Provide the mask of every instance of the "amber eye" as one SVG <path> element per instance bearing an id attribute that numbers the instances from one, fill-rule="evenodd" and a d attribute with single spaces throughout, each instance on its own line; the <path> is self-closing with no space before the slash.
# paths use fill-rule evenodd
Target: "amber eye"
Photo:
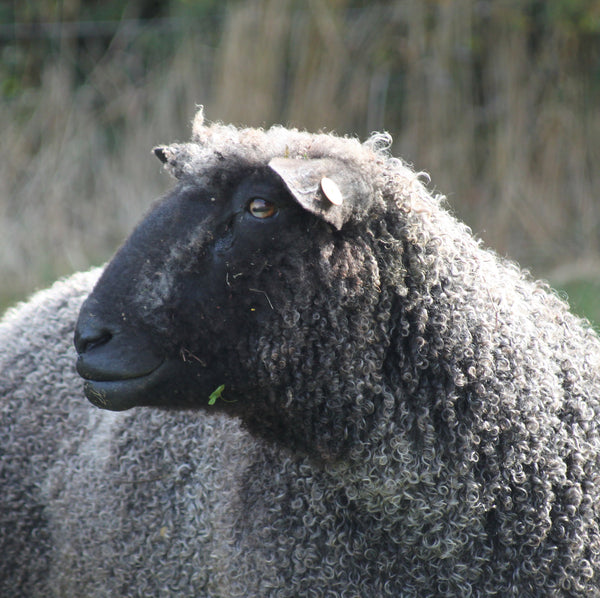
<path id="1" fill-rule="evenodd" d="M 278 210 L 275 204 L 272 203 L 261 198 L 253 198 L 248 204 L 248 210 L 252 216 L 256 218 L 263 219 L 270 218 L 277 214 Z"/>

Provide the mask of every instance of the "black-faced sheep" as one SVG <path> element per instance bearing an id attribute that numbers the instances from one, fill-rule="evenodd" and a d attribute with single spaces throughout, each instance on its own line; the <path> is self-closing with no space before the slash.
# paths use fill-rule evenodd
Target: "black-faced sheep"
<path id="1" fill-rule="evenodd" d="M 77 328 L 78 371 L 85 379 L 85 393 L 94 404 L 113 410 L 149 405 L 166 409 L 136 409 L 119 414 L 73 406 L 88 418 L 75 438 L 62 438 L 43 486 L 51 586 L 94 597 L 107 588 L 118 595 L 227 596 L 600 596 L 600 436 L 600 343 L 596 334 L 547 289 L 482 247 L 426 190 L 416 174 L 388 154 L 381 135 L 362 145 L 354 140 L 275 128 L 265 131 L 204 124 L 199 115 L 191 143 L 158 148 L 156 154 L 180 182 L 173 192 L 153 208 L 108 266 L 81 310 Z M 54 407 L 29 407 L 34 420 Z"/>

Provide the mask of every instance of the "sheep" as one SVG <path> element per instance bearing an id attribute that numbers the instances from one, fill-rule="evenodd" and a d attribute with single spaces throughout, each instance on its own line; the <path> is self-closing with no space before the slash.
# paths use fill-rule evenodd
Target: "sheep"
<path id="1" fill-rule="evenodd" d="M 34 441 L 49 447 L 34 481 L 43 508 L 38 527 L 48 549 L 37 575 L 54 595 L 235 596 L 600 596 L 599 337 L 549 288 L 487 249 L 428 191 L 420 175 L 389 154 L 390 137 L 377 134 L 363 144 L 354 139 L 274 127 L 264 131 L 205 122 L 198 113 L 191 142 L 155 148 L 155 153 L 178 182 L 174 190 L 152 208 L 102 273 L 80 311 L 75 334 L 77 366 L 90 407 L 77 403 L 78 388 L 66 367 L 53 380 L 68 389 L 57 402 L 25 404 Z M 14 368 L 25 392 L 34 395 L 29 379 Z M 35 433 L 46 417 L 58 431 Z"/>

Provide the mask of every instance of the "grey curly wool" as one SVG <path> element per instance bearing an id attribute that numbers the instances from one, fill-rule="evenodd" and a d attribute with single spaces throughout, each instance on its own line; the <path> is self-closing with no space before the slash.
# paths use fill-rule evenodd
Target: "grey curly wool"
<path id="1" fill-rule="evenodd" d="M 230 353 L 255 393 L 250 409 L 239 404 L 239 419 L 202 410 L 166 411 L 144 408 L 114 414 L 86 405 L 72 367 L 74 353 L 67 344 L 78 308 L 95 275 L 60 284 L 10 315 L 0 328 L 3 356 L 0 379 L 2 468 L 2 552 L 21 555 L 0 563 L 0 589 L 28 578 L 25 595 L 88 596 L 451 596 L 600 596 L 600 342 L 595 332 L 546 287 L 486 249 L 426 190 L 418 175 L 388 154 L 389 139 L 379 135 L 362 145 L 356 140 L 275 128 L 266 131 L 205 124 L 198 116 L 192 142 L 159 149 L 170 171 L 181 181 L 211 188 L 241 169 L 264 167 L 274 158 L 337 159 L 367 180 L 365 201 L 344 210 L 331 235 L 302 261 L 298 247 L 289 247 L 281 272 L 292 272 L 293 294 L 268 279 L 273 269 L 259 273 L 275 313 L 256 338 L 242 338 Z M 167 284 L 144 285 L 145 323 L 168 335 L 160 309 L 170 301 Z M 168 281 L 182 256 L 173 250 L 162 280 Z"/>

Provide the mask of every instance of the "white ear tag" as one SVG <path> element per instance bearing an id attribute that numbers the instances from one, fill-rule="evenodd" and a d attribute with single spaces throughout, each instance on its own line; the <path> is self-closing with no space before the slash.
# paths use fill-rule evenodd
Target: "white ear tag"
<path id="1" fill-rule="evenodd" d="M 323 193 L 331 203 L 338 206 L 343 203 L 343 197 L 341 192 L 339 188 L 335 182 L 331 179 L 327 177 L 323 177 L 320 182 L 321 189 Z"/>

